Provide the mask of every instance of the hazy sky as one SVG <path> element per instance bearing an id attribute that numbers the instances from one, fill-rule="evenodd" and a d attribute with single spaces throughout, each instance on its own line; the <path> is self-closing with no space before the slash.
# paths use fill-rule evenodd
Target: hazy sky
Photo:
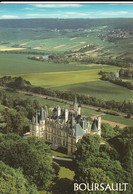
<path id="1" fill-rule="evenodd" d="M 29 18 L 122 18 L 133 18 L 133 4 L 79 4 L 75 3 L 63 4 L 55 4 L 51 3 L 47 4 L 33 4 L 27 3 L 29 4 L 0 4 L 0 19 L 4 19 Z"/>

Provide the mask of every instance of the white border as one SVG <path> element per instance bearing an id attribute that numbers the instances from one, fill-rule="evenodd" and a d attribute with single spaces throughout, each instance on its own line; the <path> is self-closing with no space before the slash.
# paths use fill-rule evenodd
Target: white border
<path id="1" fill-rule="evenodd" d="M 1 1 L 0 3 L 3 4 L 133 4 L 133 0 L 132 2 L 130 1 L 55 1 L 57 2 L 51 1 L 22 1 L 24 2 L 20 1 L 11 1 L 13 2 L 9 1 Z"/>

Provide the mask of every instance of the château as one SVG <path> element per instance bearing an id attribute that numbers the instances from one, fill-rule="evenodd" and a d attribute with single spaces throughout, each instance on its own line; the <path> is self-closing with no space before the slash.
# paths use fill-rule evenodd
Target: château
<path id="1" fill-rule="evenodd" d="M 30 135 L 32 136 L 36 136 L 39 138 L 44 138 L 45 140 L 53 145 L 57 145 L 57 146 L 67 148 L 67 152 L 70 156 L 76 149 L 76 144 L 83 136 L 84 135 L 88 133 L 101 135 L 101 117 L 95 118 L 91 126 L 87 119 L 81 115 L 81 108 L 78 103 L 76 97 L 75 97 L 73 105 L 71 109 L 70 110 L 66 109 L 60 109 L 62 108 L 58 105 L 52 110 L 52 114 L 49 115 L 47 106 L 41 107 L 41 108 L 40 112 L 36 112 L 36 116 L 35 117 L 33 116 L 32 120 L 30 123 Z"/>

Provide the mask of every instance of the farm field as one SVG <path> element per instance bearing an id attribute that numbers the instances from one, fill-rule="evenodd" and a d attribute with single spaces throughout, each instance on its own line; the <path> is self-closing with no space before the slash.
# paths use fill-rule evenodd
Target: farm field
<path id="1" fill-rule="evenodd" d="M 0 52 L 0 76 L 5 75 L 15 75 L 37 73 L 54 72 L 71 71 L 83 70 L 87 70 L 89 68 L 86 66 L 75 66 L 74 64 L 68 65 L 64 64 L 60 64 L 48 63 L 49 62 L 44 63 L 39 61 L 29 60 L 27 59 L 27 55 L 25 54 L 1 54 Z"/>
<path id="2" fill-rule="evenodd" d="M 132 100 L 133 92 L 126 88 L 113 84 L 109 82 L 100 80 L 100 75 L 97 74 L 101 71 L 99 70 L 106 71 L 118 71 L 119 68 L 115 66 L 110 66 L 94 64 L 77 64 L 79 65 L 73 64 L 57 64 L 45 62 L 36 61 L 32 60 L 28 60 L 26 54 L 0 54 L 0 76 L 8 75 L 15 76 L 21 76 L 25 79 L 31 82 L 32 85 L 39 86 L 49 88 L 56 90 L 65 91 L 70 91 L 74 93 L 84 94 L 88 96 L 93 96 L 97 98 L 108 100 L 112 100 L 112 99 L 117 101 Z"/>
<path id="3" fill-rule="evenodd" d="M 95 81 L 91 81 L 75 84 L 67 85 L 59 87 L 57 87 L 53 88 L 62 91 L 70 91 L 74 93 L 78 93 L 86 95 L 95 97 L 100 99 L 109 100 L 122 101 L 127 100 L 125 101 L 131 100 L 132 102 L 133 96 L 133 91 L 130 90 L 124 87 L 117 85 L 114 84 L 107 81 L 97 80 Z"/>
<path id="4" fill-rule="evenodd" d="M 63 52 L 69 50 L 75 50 L 80 48 L 86 45 L 91 44 L 95 44 L 100 47 L 101 47 L 101 45 L 107 46 L 108 45 L 107 43 L 103 43 L 103 41 L 99 38 L 89 33 L 87 34 L 83 34 L 78 37 L 70 38 L 72 37 L 61 37 L 51 38 L 43 40 L 40 40 L 30 41 L 26 44 L 31 47 L 36 49 L 48 51 L 57 52 Z M 39 47 L 35 46 L 38 45 Z M 73 35 L 74 37 L 74 32 Z"/>
<path id="5" fill-rule="evenodd" d="M 6 50 L 18 50 L 23 49 L 26 51 L 35 51 L 51 53 L 51 52 L 55 53 L 69 51 L 74 51 L 78 49 L 82 48 L 87 45 L 93 44 L 94 46 L 89 53 L 89 55 L 95 57 L 97 56 L 110 57 L 114 58 L 118 56 L 131 55 L 133 47 L 132 40 L 131 38 L 125 39 L 115 40 L 115 42 L 109 41 L 108 41 L 107 37 L 108 33 L 107 28 L 103 28 L 99 26 L 94 31 L 94 28 L 87 30 L 72 31 L 56 30 L 57 29 L 52 30 L 48 29 L 40 28 L 37 30 L 33 28 L 29 29 L 17 28 L 18 29 L 10 28 L 2 28 L 0 31 L 0 43 L 1 47 L 7 47 Z M 99 36 L 99 34 L 106 37 L 104 39 Z M 100 49 L 97 51 L 92 51 L 96 49 Z"/>

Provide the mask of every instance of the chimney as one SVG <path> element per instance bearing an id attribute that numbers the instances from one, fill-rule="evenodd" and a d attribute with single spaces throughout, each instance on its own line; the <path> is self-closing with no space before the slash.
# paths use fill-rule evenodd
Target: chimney
<path id="1" fill-rule="evenodd" d="M 98 117 L 98 134 L 101 135 L 101 117 Z"/>
<path id="2" fill-rule="evenodd" d="M 57 107 L 57 116 L 59 117 L 61 114 L 61 109 L 59 105 Z"/>
<path id="3" fill-rule="evenodd" d="M 65 109 L 65 124 L 68 120 L 68 109 Z"/>
<path id="4" fill-rule="evenodd" d="M 78 107 L 78 115 L 81 115 L 81 107 Z"/>

